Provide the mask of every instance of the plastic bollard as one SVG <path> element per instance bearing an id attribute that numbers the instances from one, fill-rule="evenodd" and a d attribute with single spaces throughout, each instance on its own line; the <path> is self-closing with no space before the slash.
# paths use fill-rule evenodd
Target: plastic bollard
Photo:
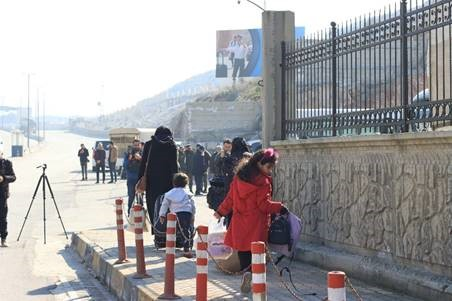
<path id="1" fill-rule="evenodd" d="M 208 243 L 207 245 L 208 227 L 206 226 L 199 226 L 198 229 L 199 241 L 197 242 L 196 255 L 197 276 L 196 277 L 196 301 L 207 301 L 207 296 L 208 262 L 208 255 L 207 251 Z"/>
<path id="2" fill-rule="evenodd" d="M 143 230 L 143 223 L 144 217 L 142 205 L 136 204 L 133 208 L 134 212 L 135 232 L 136 257 L 136 265 L 137 271 L 133 278 L 141 279 L 151 277 L 146 273 L 145 258 L 144 253 Z"/>
<path id="3" fill-rule="evenodd" d="M 328 273 L 328 300 L 331 301 L 345 301 L 346 299 L 345 277 L 346 277 L 345 273 L 340 271 L 333 271 Z"/>
<path id="4" fill-rule="evenodd" d="M 120 198 L 115 200 L 116 208 L 117 233 L 118 249 L 118 260 L 114 263 L 117 264 L 121 264 L 127 262 L 128 262 L 125 244 L 124 228 L 123 213 L 123 199 Z"/>
<path id="5" fill-rule="evenodd" d="M 254 242 L 251 244 L 252 262 L 252 285 L 253 301 L 262 301 L 267 300 L 266 279 L 266 246 L 264 242 Z"/>

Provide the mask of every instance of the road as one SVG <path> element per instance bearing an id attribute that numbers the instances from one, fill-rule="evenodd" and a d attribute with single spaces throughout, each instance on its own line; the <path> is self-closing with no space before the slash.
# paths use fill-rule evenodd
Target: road
<path id="1" fill-rule="evenodd" d="M 0 263 L 2 272 L 0 274 L 0 300 L 8 300 L 114 300 L 112 296 L 97 282 L 81 264 L 78 257 L 67 247 L 70 241 L 66 239 L 52 200 L 48 194 L 46 202 L 47 224 L 47 245 L 43 244 L 43 199 L 40 188 L 33 204 L 20 241 L 16 241 L 21 226 L 32 198 L 33 193 L 42 171 L 36 167 L 44 163 L 48 164 L 47 174 L 68 235 L 75 231 L 113 226 L 115 222 L 114 215 L 114 198 L 126 194 L 126 185 L 123 181 L 116 184 L 94 184 L 94 174 L 89 174 L 90 180 L 81 183 L 77 153 L 80 143 L 85 143 L 88 147 L 94 144 L 95 140 L 61 132 L 49 132 L 46 143 L 25 157 L 11 159 L 17 176 L 17 181 L 10 185 L 11 196 L 9 202 L 8 228 L 9 232 L 8 240 L 10 247 L 0 249 Z"/>

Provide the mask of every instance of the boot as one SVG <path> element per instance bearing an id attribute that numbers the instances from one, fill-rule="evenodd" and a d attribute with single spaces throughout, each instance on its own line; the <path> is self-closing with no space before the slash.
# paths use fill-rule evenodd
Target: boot
<path id="1" fill-rule="evenodd" d="M 0 247 L 4 247 L 2 248 L 8 247 L 7 242 L 6 244 L 6 239 L 1 239 L 1 243 Z"/>
<path id="2" fill-rule="evenodd" d="M 245 272 L 242 279 L 242 283 L 240 288 L 242 293 L 247 294 L 251 292 L 252 284 L 251 285 L 252 280 L 252 276 L 251 272 Z"/>

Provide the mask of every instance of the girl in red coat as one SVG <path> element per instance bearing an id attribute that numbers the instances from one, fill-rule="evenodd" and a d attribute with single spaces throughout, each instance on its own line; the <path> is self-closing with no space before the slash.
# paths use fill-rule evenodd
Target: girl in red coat
<path id="1" fill-rule="evenodd" d="M 279 202 L 272 201 L 272 181 L 271 174 L 278 157 L 277 152 L 273 149 L 269 148 L 258 152 L 248 161 L 240 167 L 231 185 L 227 196 L 220 206 L 215 214 L 216 218 L 227 215 L 232 212 L 232 219 L 225 238 L 225 244 L 237 250 L 242 270 L 248 269 L 251 264 L 251 242 L 262 241 L 267 242 L 271 214 L 275 214 L 279 213 L 283 214 L 287 213 L 287 209 Z M 251 273 L 248 272 L 244 274 L 241 291 L 247 293 L 251 290 Z"/>

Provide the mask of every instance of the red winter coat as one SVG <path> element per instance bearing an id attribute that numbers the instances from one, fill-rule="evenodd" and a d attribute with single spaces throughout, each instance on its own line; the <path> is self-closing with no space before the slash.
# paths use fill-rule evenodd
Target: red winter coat
<path id="1" fill-rule="evenodd" d="M 218 209 L 218 213 L 223 216 L 227 215 L 232 211 L 232 219 L 225 238 L 225 244 L 239 251 L 251 251 L 251 242 L 262 241 L 267 242 L 271 214 L 279 213 L 283 203 L 272 201 L 272 182 L 271 177 L 263 175 L 259 175 L 252 183 L 248 183 L 241 180 L 237 177 L 234 178 L 227 196 Z"/>

